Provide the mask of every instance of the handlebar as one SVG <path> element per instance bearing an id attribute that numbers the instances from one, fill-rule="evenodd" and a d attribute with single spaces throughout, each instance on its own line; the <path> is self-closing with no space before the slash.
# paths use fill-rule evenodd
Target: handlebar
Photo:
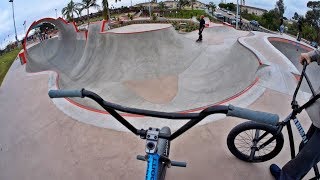
<path id="1" fill-rule="evenodd" d="M 78 97 L 82 98 L 87 97 L 95 101 L 115 118 L 122 124 L 130 130 L 137 135 L 143 136 L 146 135 L 146 130 L 138 130 L 133 126 L 119 114 L 116 110 L 119 111 L 134 114 L 167 119 L 190 119 L 190 121 L 183 126 L 170 136 L 160 134 L 158 138 L 162 138 L 172 140 L 180 135 L 198 123 L 206 117 L 210 115 L 220 113 L 229 116 L 237 117 L 254 121 L 260 123 L 275 125 L 278 123 L 279 119 L 278 115 L 265 112 L 253 111 L 248 109 L 236 107 L 231 105 L 227 106 L 218 105 L 209 107 L 203 110 L 199 113 L 184 113 L 174 112 L 176 113 L 154 111 L 141 109 L 131 108 L 108 102 L 104 100 L 98 95 L 93 92 L 83 89 L 79 90 L 50 90 L 48 94 L 50 98 L 59 98 Z"/>
<path id="2" fill-rule="evenodd" d="M 255 111 L 243 108 L 237 107 L 230 105 L 229 106 L 229 110 L 227 114 L 227 116 L 231 116 L 254 121 L 260 123 L 272 125 L 276 125 L 277 124 L 279 120 L 279 116 L 278 115 L 265 112 Z"/>
<path id="3" fill-rule="evenodd" d="M 82 90 L 50 90 L 48 93 L 49 97 L 52 98 L 58 98 L 73 97 L 79 97 L 83 98 L 82 91 L 85 89 L 80 89 Z"/>

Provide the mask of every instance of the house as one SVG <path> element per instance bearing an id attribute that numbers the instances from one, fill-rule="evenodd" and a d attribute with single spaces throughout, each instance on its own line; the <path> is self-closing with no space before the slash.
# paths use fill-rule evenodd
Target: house
<path id="1" fill-rule="evenodd" d="M 158 3 L 152 3 L 146 2 L 144 3 L 140 3 L 133 6 L 136 7 L 141 7 L 148 8 L 149 6 L 150 3 L 150 7 L 155 8 L 153 7 L 158 7 Z"/>
<path id="2" fill-rule="evenodd" d="M 178 1 L 173 1 L 167 0 L 169 1 L 163 1 L 163 2 L 168 9 L 177 9 L 178 7 Z M 201 2 L 197 1 L 193 4 L 194 9 L 204 9 L 208 6 L 207 5 Z M 147 3 L 140 3 L 135 5 L 134 7 L 149 7 L 149 3 L 150 2 L 145 2 Z M 158 3 L 151 3 L 150 6 L 153 8 L 158 6 Z M 191 9 L 191 6 L 186 6 L 183 8 L 190 9 Z"/>
<path id="3" fill-rule="evenodd" d="M 246 11 L 250 14 L 253 14 L 258 16 L 262 16 L 264 13 L 268 12 L 267 10 L 255 7 L 243 5 L 240 5 L 241 10 L 242 12 Z"/>

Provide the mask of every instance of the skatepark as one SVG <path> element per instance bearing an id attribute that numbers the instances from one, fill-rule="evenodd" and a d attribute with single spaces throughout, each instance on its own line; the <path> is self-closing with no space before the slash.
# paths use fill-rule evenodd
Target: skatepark
<path id="1" fill-rule="evenodd" d="M 205 28 L 203 42 L 196 43 L 197 31 L 182 34 L 177 32 L 170 24 L 136 24 L 108 30 L 105 21 L 90 24 L 87 34 L 78 31 L 76 26 L 61 19 L 46 18 L 33 23 L 50 22 L 60 30 L 58 36 L 33 45 L 27 44 L 24 49 L 26 63 L 22 65 L 17 59 L 11 67 L 0 89 L 1 114 L 3 119 L 0 133 L 1 165 L 0 179 L 144 179 L 145 163 L 136 160 L 136 155 L 144 153 L 145 142 L 134 136 L 92 101 L 78 98 L 66 99 L 50 99 L 47 91 L 51 89 L 78 89 L 85 88 L 95 92 L 110 102 L 130 107 L 169 112 L 179 112 L 183 113 L 198 112 L 209 106 L 221 104 L 229 104 L 278 114 L 282 120 L 290 111 L 291 97 L 295 88 L 302 66 L 298 63 L 299 53 L 309 51 L 313 48 L 289 36 L 269 33 L 241 31 L 225 25 L 208 22 L 209 27 Z M 268 169 L 273 162 L 283 166 L 290 158 L 288 140 L 278 156 L 268 162 L 252 164 L 240 161 L 227 150 L 226 139 L 227 135 L 232 128 L 245 120 L 217 115 L 208 117 L 185 134 L 172 142 L 170 157 L 188 162 L 187 168 L 168 168 L 166 179 L 272 179 Z M 123 114 L 137 127 L 141 128 L 169 126 L 174 132 L 187 121 L 176 121 Z M 317 64 L 312 64 L 307 72 L 315 86 L 319 86 L 317 79 L 319 71 Z M 298 96 L 299 103 L 305 102 L 311 95 L 304 85 Z M 305 128 L 311 124 L 307 113 L 303 112 L 299 117 Z M 297 145 L 300 141 L 298 132 L 294 129 Z M 14 113 L 9 113 L 11 109 L 15 109 Z"/>

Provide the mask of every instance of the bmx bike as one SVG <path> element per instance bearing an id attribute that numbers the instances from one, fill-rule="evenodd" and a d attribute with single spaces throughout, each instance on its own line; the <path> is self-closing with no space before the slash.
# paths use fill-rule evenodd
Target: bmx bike
<path id="1" fill-rule="evenodd" d="M 154 111 L 141 109 L 131 108 L 105 101 L 98 95 L 93 92 L 83 89 L 79 90 L 50 90 L 48 94 L 50 98 L 63 98 L 78 97 L 82 98 L 86 97 L 95 101 L 112 116 L 133 133 L 141 138 L 146 140 L 146 144 L 145 149 L 146 155 L 138 155 L 136 159 L 148 162 L 147 163 L 145 180 L 165 180 L 166 170 L 172 166 L 182 167 L 186 167 L 187 163 L 183 162 L 173 161 L 169 159 L 170 147 L 170 142 L 194 126 L 209 115 L 220 113 L 230 116 L 252 120 L 258 123 L 264 123 L 272 125 L 276 125 L 279 120 L 279 115 L 264 112 L 254 111 L 248 109 L 236 107 L 231 105 L 227 106 L 212 106 L 205 109 L 198 113 L 175 113 Z M 117 111 L 146 116 L 176 120 L 189 119 L 188 122 L 173 133 L 172 134 L 169 127 L 156 128 L 152 127 L 146 129 L 138 129 L 123 117 Z"/>
<path id="2" fill-rule="evenodd" d="M 231 153 L 239 159 L 248 162 L 255 163 L 267 161 L 273 158 L 279 154 L 283 147 L 284 142 L 284 138 L 282 132 L 283 128 L 287 127 L 291 153 L 291 159 L 296 158 L 294 141 L 291 124 L 291 121 L 293 121 L 303 141 L 300 144 L 299 149 L 300 151 L 308 141 L 314 132 L 316 127 L 312 124 L 311 126 L 306 134 L 301 124 L 296 116 L 303 110 L 307 108 L 313 104 L 316 100 L 320 98 L 320 94 L 316 94 L 312 85 L 306 73 L 307 63 L 304 63 L 302 72 L 294 93 L 291 104 L 292 111 L 283 121 L 279 122 L 276 126 L 248 121 L 240 124 L 233 128 L 228 135 L 227 140 L 227 146 Z M 296 97 L 301 85 L 304 77 L 310 89 L 312 94 L 312 98 L 307 102 L 300 107 L 297 101 L 296 102 Z M 316 176 L 310 179 L 320 180 L 319 170 L 316 164 L 313 168 Z"/>

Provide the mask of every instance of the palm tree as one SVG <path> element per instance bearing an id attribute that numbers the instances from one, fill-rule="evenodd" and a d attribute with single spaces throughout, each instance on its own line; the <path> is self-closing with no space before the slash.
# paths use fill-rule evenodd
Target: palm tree
<path id="1" fill-rule="evenodd" d="M 82 16 L 82 11 L 85 10 L 80 7 L 77 7 L 76 10 L 76 12 L 79 18 Z"/>
<path id="2" fill-rule="evenodd" d="M 211 8 L 212 12 L 211 12 L 213 16 L 213 14 L 214 10 L 215 12 L 216 6 L 214 3 L 215 2 L 209 2 L 209 7 Z"/>
<path id="3" fill-rule="evenodd" d="M 194 9 L 193 4 L 197 1 L 195 0 L 190 0 L 192 11 Z"/>
<path id="4" fill-rule="evenodd" d="M 63 13 L 61 14 L 69 20 L 67 21 L 73 21 L 74 17 L 74 13 L 78 14 L 77 9 L 77 5 L 72 1 L 74 0 L 71 0 L 66 7 L 63 8 L 61 12 Z"/>
<path id="5" fill-rule="evenodd" d="M 77 3 L 78 8 L 85 9 L 87 10 L 87 14 L 88 28 L 89 26 L 89 22 L 90 24 L 89 17 L 89 8 L 92 7 L 98 8 L 100 7 L 96 2 L 96 0 L 82 0 L 82 2 L 81 3 Z"/>
<path id="6" fill-rule="evenodd" d="M 159 4 L 160 14 L 161 12 L 163 16 L 163 12 L 166 7 L 164 2 L 159 2 Z"/>
<path id="7" fill-rule="evenodd" d="M 103 17 L 105 20 L 109 20 L 110 18 L 110 13 L 109 9 L 108 0 L 102 0 L 103 13 Z M 115 4 L 116 3 L 119 1 L 122 1 L 120 0 L 115 0 Z"/>

